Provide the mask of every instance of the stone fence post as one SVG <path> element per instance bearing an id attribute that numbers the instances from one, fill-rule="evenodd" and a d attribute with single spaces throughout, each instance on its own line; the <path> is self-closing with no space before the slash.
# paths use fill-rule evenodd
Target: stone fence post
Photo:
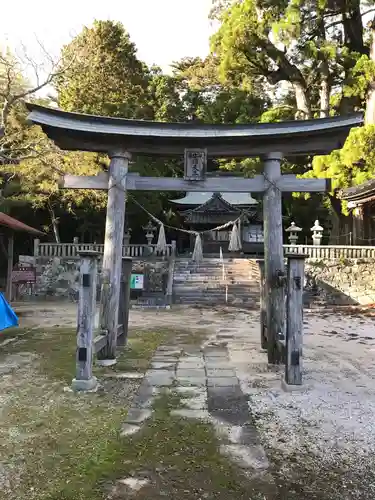
<path id="1" fill-rule="evenodd" d="M 266 291 L 265 268 L 265 264 L 264 259 L 258 259 L 257 262 L 259 266 L 260 274 L 260 319 L 261 341 L 261 348 L 267 350 L 267 333 L 266 300 Z"/>
<path id="2" fill-rule="evenodd" d="M 38 239 L 34 239 L 34 257 L 39 257 L 39 250 L 40 240 Z"/>
<path id="3" fill-rule="evenodd" d="M 176 256 L 177 252 L 177 244 L 176 240 L 172 240 L 171 243 L 171 256 L 174 257 Z"/>
<path id="4" fill-rule="evenodd" d="M 128 332 L 129 311 L 130 307 L 130 291 L 132 268 L 132 258 L 128 257 L 122 257 L 122 270 L 120 290 L 119 312 L 118 321 L 119 325 L 123 325 L 121 331 L 117 338 L 117 346 L 124 346 L 127 344 Z"/>
<path id="5" fill-rule="evenodd" d="M 91 251 L 80 252 L 81 261 L 80 270 L 80 283 L 78 309 L 77 344 L 76 359 L 76 376 L 72 383 L 72 389 L 76 391 L 84 391 L 96 389 L 97 384 L 97 380 L 92 374 L 93 358 L 93 332 L 95 324 L 96 302 L 96 288 L 99 253 Z"/>

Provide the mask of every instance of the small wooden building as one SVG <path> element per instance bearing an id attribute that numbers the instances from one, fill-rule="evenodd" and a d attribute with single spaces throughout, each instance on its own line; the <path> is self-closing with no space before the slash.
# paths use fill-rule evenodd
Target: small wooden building
<path id="1" fill-rule="evenodd" d="M 348 206 L 350 213 L 349 224 L 348 228 L 351 234 L 350 243 L 354 245 L 375 245 L 375 178 L 362 184 L 345 189 L 341 191 L 340 198 L 348 202 Z"/>
<path id="2" fill-rule="evenodd" d="M 263 230 L 263 221 L 258 201 L 253 198 L 250 193 L 224 193 L 198 192 L 189 192 L 184 198 L 172 200 L 183 219 L 188 230 L 201 232 L 205 231 L 202 238 L 204 253 L 218 255 L 221 247 L 223 252 L 227 254 L 231 234 L 232 226 L 217 230 L 215 228 L 236 220 L 242 215 L 239 225 L 239 231 L 241 236 L 243 253 L 262 253 L 264 241 Z M 182 249 L 188 252 L 193 252 L 195 237 L 191 235 L 189 246 Z"/>
<path id="3" fill-rule="evenodd" d="M 23 223 L 20 221 L 4 213 L 0 212 L 0 232 L 4 243 L 4 236 L 7 240 L 7 267 L 6 290 L 6 297 L 9 302 L 12 298 L 12 274 L 14 262 L 14 232 L 24 232 L 37 236 L 43 235 L 44 233 Z"/>

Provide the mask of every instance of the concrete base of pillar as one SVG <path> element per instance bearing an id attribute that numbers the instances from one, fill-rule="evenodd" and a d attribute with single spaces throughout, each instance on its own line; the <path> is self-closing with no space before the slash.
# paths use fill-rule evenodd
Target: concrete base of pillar
<path id="1" fill-rule="evenodd" d="M 289 393 L 296 392 L 302 392 L 308 389 L 307 385 L 304 384 L 298 385 L 287 384 L 285 380 L 285 377 L 282 377 L 281 382 L 281 386 L 282 390 Z"/>
<path id="2" fill-rule="evenodd" d="M 117 363 L 117 359 L 97 359 L 96 362 L 97 365 L 103 367 L 108 367 L 113 366 Z"/>
<path id="3" fill-rule="evenodd" d="M 98 386 L 98 382 L 96 377 L 91 377 L 90 379 L 86 380 L 80 380 L 74 379 L 73 378 L 71 387 L 73 391 L 77 392 L 80 391 L 94 391 L 96 390 Z"/>

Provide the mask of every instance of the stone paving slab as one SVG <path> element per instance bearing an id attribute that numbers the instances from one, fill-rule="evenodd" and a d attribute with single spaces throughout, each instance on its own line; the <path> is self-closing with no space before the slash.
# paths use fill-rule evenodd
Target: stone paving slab
<path id="1" fill-rule="evenodd" d="M 122 437 L 129 436 L 137 433 L 142 428 L 138 425 L 124 423 L 121 428 L 120 435 Z"/>
<path id="2" fill-rule="evenodd" d="M 179 362 L 178 367 L 181 370 L 185 370 L 200 369 L 204 370 L 205 366 L 204 361 L 192 362 L 187 362 L 183 360 Z"/>
<path id="3" fill-rule="evenodd" d="M 146 374 L 146 379 L 149 384 L 153 386 L 168 386 L 172 385 L 175 379 L 174 373 L 168 370 L 149 370 Z"/>
<path id="4" fill-rule="evenodd" d="M 206 378 L 204 377 L 179 377 L 178 376 L 177 381 L 180 386 L 190 386 L 205 387 L 206 385 Z"/>
<path id="5" fill-rule="evenodd" d="M 222 350 L 208 349 L 204 349 L 204 354 L 205 358 L 220 358 L 229 359 L 229 357 L 227 351 Z"/>
<path id="6" fill-rule="evenodd" d="M 175 392 L 185 395 L 189 394 L 192 396 L 197 396 L 203 394 L 207 395 L 207 390 L 206 386 L 200 386 L 202 387 L 196 386 L 178 386 L 175 388 Z"/>
<path id="7" fill-rule="evenodd" d="M 194 355 L 195 356 L 185 357 L 187 356 L 181 357 L 180 356 L 179 364 L 193 365 L 196 364 L 204 364 L 205 362 L 203 355 L 202 356 Z"/>
<path id="8" fill-rule="evenodd" d="M 158 362 L 159 363 L 172 363 L 176 364 L 179 358 L 167 356 L 163 356 L 159 353 L 160 354 L 155 354 L 153 358 L 152 359 L 152 363 Z"/>
<path id="9" fill-rule="evenodd" d="M 221 443 L 220 450 L 243 469 L 247 476 L 251 477 L 255 474 L 265 474 L 269 465 L 266 455 L 260 443 L 259 436 L 249 409 L 249 395 L 243 392 L 237 374 L 251 362 L 245 352 L 248 345 L 245 338 L 236 339 L 236 333 L 222 331 L 220 336 L 239 347 L 237 352 L 241 366 L 234 365 L 234 359 L 228 353 L 228 347 L 211 345 L 200 348 L 178 344 L 179 340 L 175 339 L 176 345 L 161 346 L 156 351 L 151 361 L 151 367 L 147 372 L 129 411 L 127 418 L 122 428 L 121 435 L 130 435 L 136 433 L 152 414 L 152 405 L 156 395 L 164 391 L 177 392 L 181 397 L 181 407 L 170 411 L 176 417 L 196 419 L 212 423 Z"/>
<path id="10" fill-rule="evenodd" d="M 204 368 L 190 369 L 185 369 L 177 368 L 177 378 L 205 378 L 205 372 Z"/>
<path id="11" fill-rule="evenodd" d="M 151 368 L 155 370 L 162 370 L 160 369 L 169 370 L 175 370 L 176 366 L 177 366 L 177 362 L 163 362 L 156 361 L 152 362 L 151 363 Z"/>
<path id="12" fill-rule="evenodd" d="M 232 365 L 230 361 L 225 359 L 226 360 L 219 358 L 207 358 L 205 362 L 205 367 L 208 369 L 231 369 Z"/>
<path id="13" fill-rule="evenodd" d="M 182 349 L 176 349 L 176 346 L 174 345 L 161 345 L 156 349 L 156 353 L 157 352 L 163 351 L 161 352 L 167 351 L 171 352 L 172 351 L 176 352 L 181 353 Z"/>
<path id="14" fill-rule="evenodd" d="M 190 409 L 203 409 L 208 410 L 207 395 L 206 391 L 203 394 L 191 396 L 192 395 L 186 395 L 189 397 L 185 397 L 180 401 L 184 404 L 183 405 Z"/>
<path id="15" fill-rule="evenodd" d="M 225 368 L 219 367 L 215 367 L 217 368 L 208 368 L 206 369 L 207 377 L 212 379 L 225 377 L 226 378 L 234 378 L 236 377 L 236 373 L 234 369 Z"/>
<path id="16" fill-rule="evenodd" d="M 238 381 L 237 377 L 233 376 L 229 376 L 231 377 L 208 377 L 207 380 L 207 386 L 210 387 L 235 387 L 238 385 Z"/>
<path id="17" fill-rule="evenodd" d="M 131 380 L 143 379 L 145 374 L 144 373 L 132 372 L 120 372 L 122 373 L 117 372 L 113 372 L 113 373 L 102 374 L 103 378 L 114 379 L 133 379 Z"/>
<path id="18" fill-rule="evenodd" d="M 188 358 L 192 357 L 197 356 L 203 357 L 203 353 L 200 347 L 193 346 L 189 345 L 181 345 L 182 349 L 184 352 L 184 357 Z"/>
<path id="19" fill-rule="evenodd" d="M 241 445 L 223 445 L 219 448 L 221 448 L 222 453 L 227 455 L 232 458 L 236 462 L 239 467 L 246 469 L 250 468 L 256 470 L 267 470 L 269 467 L 269 463 L 263 448 L 260 446 L 252 446 L 252 447 Z"/>
<path id="20" fill-rule="evenodd" d="M 152 386 L 147 382 L 147 378 L 144 379 L 138 390 L 138 391 L 134 398 L 132 402 L 132 407 L 145 408 L 150 408 L 152 405 L 154 399 L 157 394 L 157 388 Z"/>
<path id="21" fill-rule="evenodd" d="M 207 410 L 197 409 L 185 409 L 181 408 L 183 409 L 176 409 L 171 411 L 171 415 L 173 416 L 177 416 L 187 418 L 197 419 L 204 420 L 209 420 L 209 413 Z"/>
<path id="22" fill-rule="evenodd" d="M 126 419 L 126 423 L 131 424 L 133 424 L 142 425 L 146 420 L 150 418 L 152 414 L 152 410 L 148 409 L 139 408 L 133 407 L 131 407 L 128 412 Z"/>

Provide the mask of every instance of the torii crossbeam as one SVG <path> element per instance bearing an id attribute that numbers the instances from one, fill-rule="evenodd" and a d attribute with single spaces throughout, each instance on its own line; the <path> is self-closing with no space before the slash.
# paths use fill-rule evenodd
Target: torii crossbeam
<path id="1" fill-rule="evenodd" d="M 65 176 L 61 187 L 73 189 L 99 189 L 108 190 L 108 197 L 103 269 L 101 329 L 107 332 L 107 345 L 103 356 L 108 359 L 115 359 L 122 250 L 122 240 L 125 217 L 125 195 L 127 190 L 162 191 L 258 192 L 263 194 L 264 220 L 265 271 L 267 287 L 268 357 L 270 363 L 279 363 L 277 343 L 278 334 L 283 331 L 284 317 L 284 288 L 279 278 L 284 272 L 282 217 L 281 197 L 283 192 L 326 192 L 330 190 L 329 179 L 299 179 L 292 175 L 281 175 L 280 163 L 284 156 L 327 154 L 342 146 L 351 128 L 363 124 L 362 115 L 301 121 L 266 124 L 232 125 L 205 125 L 185 123 L 176 124 L 130 120 L 69 113 L 28 103 L 29 121 L 42 127 L 44 131 L 61 149 L 69 150 L 93 151 L 107 153 L 111 160 L 109 172 L 90 177 Z M 185 156 L 185 178 L 142 177 L 128 172 L 130 155 Z M 264 174 L 251 178 L 211 178 L 206 175 L 207 157 L 242 158 L 260 156 L 264 164 Z"/>

